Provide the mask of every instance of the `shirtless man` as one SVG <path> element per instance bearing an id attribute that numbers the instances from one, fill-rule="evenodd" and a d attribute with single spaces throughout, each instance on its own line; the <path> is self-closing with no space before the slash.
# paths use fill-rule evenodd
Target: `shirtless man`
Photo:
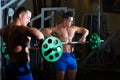
<path id="1" fill-rule="evenodd" d="M 85 28 L 84 27 L 72 26 L 73 20 L 73 15 L 70 13 L 68 12 L 64 14 L 63 17 L 63 22 L 62 20 L 61 24 L 57 25 L 56 27 L 48 28 L 44 28 L 42 31 L 45 37 L 51 36 L 55 36 L 59 38 L 62 42 L 72 42 L 73 36 L 74 38 L 75 33 L 79 33 L 83 35 L 82 36 L 78 41 L 82 43 L 84 43 L 86 40 L 86 38 L 89 33 L 89 31 Z M 68 80 L 75 80 L 76 75 L 77 71 L 77 63 L 75 57 L 74 58 L 73 48 L 71 44 L 66 44 L 64 45 L 63 46 L 63 53 L 61 58 L 55 63 L 56 71 L 56 80 L 64 80 L 65 76 L 66 73 L 67 79 Z"/>
<path id="2" fill-rule="evenodd" d="M 7 51 L 9 54 L 9 58 L 10 56 L 9 62 L 6 68 L 6 71 L 5 80 L 33 80 L 32 74 L 31 72 L 29 63 L 30 61 L 29 51 L 28 44 L 31 38 L 32 37 L 33 37 L 40 41 L 44 39 L 44 37 L 42 33 L 38 30 L 35 28 L 28 27 L 27 25 L 30 21 L 31 16 L 31 12 L 27 9 L 23 7 L 21 7 L 17 10 L 16 11 L 14 15 L 14 18 L 13 22 L 9 24 L 2 28 L 0 32 L 1 32 L 1 35 L 6 45 Z"/>

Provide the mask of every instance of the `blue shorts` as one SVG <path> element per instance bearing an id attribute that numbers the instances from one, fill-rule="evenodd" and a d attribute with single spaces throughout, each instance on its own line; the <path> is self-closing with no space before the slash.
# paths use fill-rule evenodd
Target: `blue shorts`
<path id="1" fill-rule="evenodd" d="M 31 74 L 29 63 L 15 63 L 12 62 L 8 63 L 8 64 L 6 68 L 5 79 L 6 80 L 33 80 L 32 73 Z"/>
<path id="2" fill-rule="evenodd" d="M 77 63 L 75 58 L 74 53 L 63 53 L 61 57 L 58 61 L 57 60 L 55 64 L 56 70 L 57 71 L 61 71 L 72 70 L 76 70 L 77 68 Z"/>

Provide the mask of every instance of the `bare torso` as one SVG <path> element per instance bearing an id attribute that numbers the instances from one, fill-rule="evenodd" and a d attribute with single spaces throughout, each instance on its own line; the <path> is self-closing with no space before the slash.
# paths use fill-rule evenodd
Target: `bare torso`
<path id="1" fill-rule="evenodd" d="M 57 37 L 63 42 L 72 42 L 72 40 L 74 36 L 75 32 L 74 27 L 64 27 L 58 26 L 52 31 L 56 33 L 56 37 Z M 63 52 L 68 53 L 73 51 L 73 49 L 72 45 L 68 44 L 64 45 L 63 46 Z"/>

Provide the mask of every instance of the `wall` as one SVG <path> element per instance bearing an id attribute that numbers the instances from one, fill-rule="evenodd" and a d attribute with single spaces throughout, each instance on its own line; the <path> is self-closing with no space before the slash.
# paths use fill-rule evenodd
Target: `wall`
<path id="1" fill-rule="evenodd" d="M 113 38 L 113 41 L 111 43 L 112 48 L 115 50 L 116 54 L 120 54 L 120 14 L 118 13 L 108 13 L 107 17 L 108 31 L 111 32 L 118 32 L 118 34 L 115 38 L 114 40 Z"/>
<path id="2" fill-rule="evenodd" d="M 33 12 L 33 4 L 32 0 L 26 0 L 24 4 L 23 2 L 23 5 L 21 5 L 29 9 Z"/>

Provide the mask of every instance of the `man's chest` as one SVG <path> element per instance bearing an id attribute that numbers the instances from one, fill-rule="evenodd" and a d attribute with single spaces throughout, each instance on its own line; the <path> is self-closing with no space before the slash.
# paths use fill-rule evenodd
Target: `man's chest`
<path id="1" fill-rule="evenodd" d="M 75 31 L 71 28 L 61 28 L 57 30 L 56 31 L 57 35 L 65 37 L 73 37 L 75 33 Z"/>

